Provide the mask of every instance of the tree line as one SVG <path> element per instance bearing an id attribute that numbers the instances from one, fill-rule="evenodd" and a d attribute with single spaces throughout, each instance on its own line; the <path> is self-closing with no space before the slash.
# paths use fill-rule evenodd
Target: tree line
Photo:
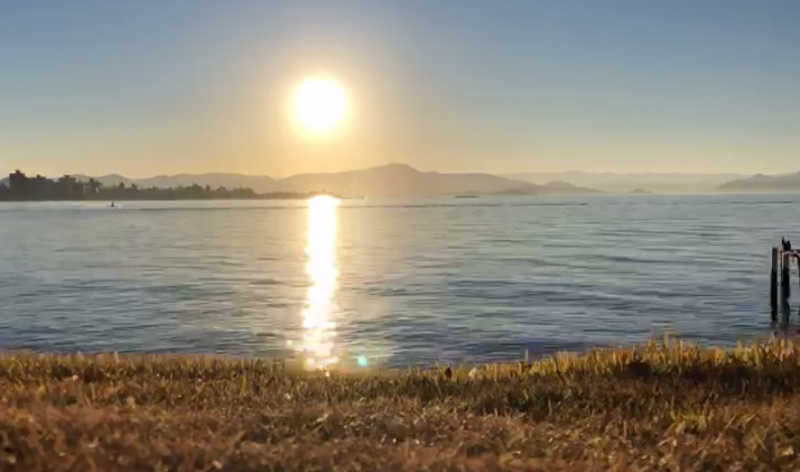
<path id="1" fill-rule="evenodd" d="M 49 179 L 40 175 L 30 177 L 18 170 L 8 176 L 8 185 L 4 182 L 0 183 L 0 201 L 27 201 L 46 200 L 50 201 L 67 200 L 171 200 L 234 199 L 300 199 L 328 193 L 324 192 L 313 192 L 309 193 L 287 192 L 256 193 L 253 189 L 244 187 L 231 188 L 194 185 L 164 188 L 157 187 L 141 188 L 134 183 L 127 186 L 123 183 L 106 186 L 92 177 L 85 182 L 68 175 L 55 179 Z"/>

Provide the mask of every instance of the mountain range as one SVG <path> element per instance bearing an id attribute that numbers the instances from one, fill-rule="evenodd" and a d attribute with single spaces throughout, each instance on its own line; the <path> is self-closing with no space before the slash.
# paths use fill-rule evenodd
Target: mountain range
<path id="1" fill-rule="evenodd" d="M 600 173 L 575 171 L 551 173 L 518 173 L 501 175 L 508 178 L 538 183 L 554 181 L 566 181 L 575 185 L 593 188 L 607 192 L 620 193 L 627 193 L 634 189 L 645 189 L 651 192 L 666 194 L 684 194 L 707 193 L 730 181 L 747 177 L 747 175 L 732 173 L 706 174 L 671 173 L 612 173 L 606 172 Z"/>
<path id="2" fill-rule="evenodd" d="M 277 179 L 267 176 L 251 176 L 239 174 L 181 174 L 170 176 L 162 175 L 149 178 L 133 179 L 117 174 L 92 177 L 80 174 L 73 175 L 77 180 L 88 181 L 91 177 L 106 186 L 135 184 L 141 188 L 189 186 L 195 184 L 216 188 L 222 186 L 229 188 L 248 187 L 259 193 L 280 192 L 293 192 L 304 193 L 318 191 L 325 191 L 345 196 L 386 197 L 511 194 L 516 195 L 553 195 L 602 193 L 597 190 L 576 186 L 566 182 L 551 182 L 544 185 L 483 173 L 451 173 L 423 172 L 404 164 L 389 164 L 366 169 L 332 173 L 308 173 Z"/>
<path id="3" fill-rule="evenodd" d="M 757 192 L 800 192 L 800 173 L 769 176 L 760 174 L 753 176 L 729 173 L 711 174 L 652 173 L 629 174 L 580 172 L 500 174 L 423 172 L 404 164 L 389 164 L 372 168 L 333 173 L 306 173 L 278 179 L 272 177 L 225 173 L 161 175 L 147 178 L 133 179 L 117 174 L 92 177 L 104 185 L 134 184 L 144 188 L 157 187 L 162 188 L 194 185 L 231 188 L 248 187 L 259 193 L 326 191 L 345 196 L 396 197 L 456 195 L 584 195 L 608 192 L 641 194 L 652 193 Z M 79 180 L 88 181 L 89 175 L 73 174 Z M 0 181 L 7 184 L 7 178 Z"/>
<path id="4" fill-rule="evenodd" d="M 159 188 L 180 187 L 187 187 L 195 184 L 203 186 L 234 188 L 250 188 L 257 192 L 271 192 L 276 180 L 268 176 L 255 176 L 227 173 L 209 173 L 205 174 L 190 174 L 162 175 L 147 178 L 133 179 L 117 174 L 92 177 L 106 186 L 118 185 L 123 182 L 127 187 L 133 184 L 143 188 L 155 187 Z M 87 181 L 91 176 L 80 174 L 71 175 L 81 181 Z"/>
<path id="5" fill-rule="evenodd" d="M 719 186 L 717 190 L 727 192 L 800 192 L 800 172 L 790 174 L 774 175 L 773 176 L 760 174 L 750 177 L 731 181 Z"/>

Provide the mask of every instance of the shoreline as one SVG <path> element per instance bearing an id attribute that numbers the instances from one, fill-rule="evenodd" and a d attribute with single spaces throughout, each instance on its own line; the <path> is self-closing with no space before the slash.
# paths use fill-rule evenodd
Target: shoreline
<path id="1" fill-rule="evenodd" d="M 212 356 L 0 353 L 0 470 L 59 470 L 60 464 L 73 463 L 72 470 L 219 470 L 234 471 L 277 470 L 584 470 L 769 470 L 800 467 L 800 345 L 786 340 L 740 346 L 731 350 L 711 349 L 668 340 L 628 348 L 566 353 L 532 362 L 485 364 L 475 369 L 454 368 L 450 375 L 442 368 L 375 371 L 355 374 L 304 372 L 281 360 L 226 359 Z"/>
<path id="2" fill-rule="evenodd" d="M 72 203 L 95 202 L 107 203 L 112 201 L 119 202 L 164 202 L 187 201 L 214 201 L 218 202 L 227 201 L 254 201 L 273 200 L 280 201 L 284 200 L 299 201 L 309 200 L 315 197 L 324 196 L 329 196 L 341 200 L 347 200 L 360 199 L 360 197 L 342 197 L 334 195 L 324 194 L 303 195 L 282 197 L 263 196 L 227 198 L 132 198 L 126 199 L 126 198 L 60 199 L 0 199 L 0 203 Z"/>

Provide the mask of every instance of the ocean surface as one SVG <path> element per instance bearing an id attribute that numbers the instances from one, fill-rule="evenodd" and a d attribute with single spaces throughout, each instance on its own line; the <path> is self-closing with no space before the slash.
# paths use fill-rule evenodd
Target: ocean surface
<path id="1" fill-rule="evenodd" d="M 29 349 L 38 351 L 219 353 L 224 355 L 298 358 L 314 366 L 379 366 L 520 359 L 527 349 L 531 355 L 639 342 L 671 332 L 687 340 L 722 346 L 769 337 L 775 329 L 795 333 L 800 314 L 795 303 L 789 327 L 771 325 L 768 301 L 769 249 L 785 235 L 800 244 L 800 196 L 640 196 L 453 198 L 430 199 L 201 202 L 125 202 L 115 210 L 102 203 L 46 203 L 0 204 L 0 349 Z"/>

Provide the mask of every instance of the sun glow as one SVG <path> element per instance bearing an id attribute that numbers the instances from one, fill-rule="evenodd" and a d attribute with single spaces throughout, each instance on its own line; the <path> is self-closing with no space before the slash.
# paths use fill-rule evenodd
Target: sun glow
<path id="1" fill-rule="evenodd" d="M 296 87 L 292 95 L 291 108 L 295 121 L 301 131 L 316 134 L 322 134 L 330 131 L 342 123 L 345 117 L 348 106 L 348 99 L 342 87 L 332 80 L 320 78 L 306 79 Z"/>
<path id="2" fill-rule="evenodd" d="M 306 272 L 312 284 L 307 293 L 306 303 L 302 313 L 302 325 L 304 336 L 302 349 L 306 356 L 306 367 L 310 369 L 325 369 L 339 361 L 334 352 L 334 342 L 336 325 L 333 321 L 337 308 L 334 297 L 337 287 L 337 279 L 338 273 L 336 259 L 337 225 L 337 212 L 338 200 L 328 196 L 319 196 L 308 200 L 307 239 L 306 253 L 307 257 Z"/>

